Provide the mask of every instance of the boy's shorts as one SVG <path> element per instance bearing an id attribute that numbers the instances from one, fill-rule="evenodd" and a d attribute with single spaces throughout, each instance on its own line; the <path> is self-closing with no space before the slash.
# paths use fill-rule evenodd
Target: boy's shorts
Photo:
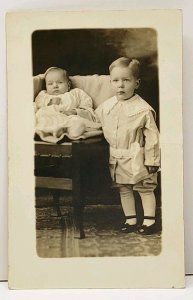
<path id="1" fill-rule="evenodd" d="M 142 180 L 135 184 L 117 184 L 115 185 L 119 187 L 123 186 L 127 186 L 135 191 L 143 193 L 149 193 L 154 191 L 157 186 L 157 173 L 153 173 L 155 174 L 151 174 L 151 176 L 147 178 Z"/>
<path id="2" fill-rule="evenodd" d="M 140 192 L 145 193 L 153 192 L 157 186 L 157 173 L 155 173 L 151 175 L 151 177 L 145 179 L 133 185 L 133 190 Z"/>

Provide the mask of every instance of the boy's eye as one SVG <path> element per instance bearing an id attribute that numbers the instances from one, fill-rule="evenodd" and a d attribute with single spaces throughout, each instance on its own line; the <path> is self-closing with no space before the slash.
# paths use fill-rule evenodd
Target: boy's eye
<path id="1" fill-rule="evenodd" d="M 129 82 L 131 80 L 127 78 L 124 79 L 125 82 Z"/>
<path id="2" fill-rule="evenodd" d="M 113 82 L 117 82 L 119 80 L 115 79 L 114 78 Z"/>

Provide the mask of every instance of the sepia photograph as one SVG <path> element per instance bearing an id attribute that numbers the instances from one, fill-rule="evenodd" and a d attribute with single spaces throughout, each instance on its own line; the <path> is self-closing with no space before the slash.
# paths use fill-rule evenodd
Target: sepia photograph
<path id="1" fill-rule="evenodd" d="M 133 28 L 115 29 L 104 29 L 45 30 L 32 32 L 32 50 L 34 93 L 35 125 L 35 165 L 36 187 L 36 231 L 37 254 L 41 257 L 62 257 L 130 256 L 160 255 L 161 247 L 161 202 L 159 120 L 159 93 L 157 32 L 152 28 Z"/>
<path id="2" fill-rule="evenodd" d="M 6 22 L 7 46 L 8 122 L 9 167 L 9 289 L 67 288 L 184 288 L 183 176 L 182 93 L 182 47 L 181 12 L 177 10 L 130 10 L 132 11 L 17 12 L 7 14 Z"/>

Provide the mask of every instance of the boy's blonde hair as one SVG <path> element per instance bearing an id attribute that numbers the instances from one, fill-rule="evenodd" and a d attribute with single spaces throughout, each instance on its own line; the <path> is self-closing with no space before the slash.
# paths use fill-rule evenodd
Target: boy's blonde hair
<path id="1" fill-rule="evenodd" d="M 127 67 L 131 69 L 133 76 L 137 78 L 137 80 L 140 76 L 140 63 L 137 59 L 133 58 L 121 57 L 114 61 L 113 61 L 109 67 L 109 72 L 111 73 L 112 69 L 116 67 Z"/>

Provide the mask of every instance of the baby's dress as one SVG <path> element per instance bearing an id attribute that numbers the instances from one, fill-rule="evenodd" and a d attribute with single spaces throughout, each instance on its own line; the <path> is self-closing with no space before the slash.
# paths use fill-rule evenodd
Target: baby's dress
<path id="1" fill-rule="evenodd" d="M 75 109 L 78 115 L 89 120 L 95 121 L 95 115 L 93 109 L 93 105 L 91 97 L 88 95 L 82 90 L 78 88 L 75 88 L 63 94 L 55 95 L 50 95 L 44 90 L 39 93 L 35 100 L 35 112 L 43 107 L 48 107 L 51 100 L 51 99 L 56 98 L 60 98 L 61 100 L 59 105 L 60 111 L 60 112 Z"/>
<path id="2" fill-rule="evenodd" d="M 53 142 L 57 142 L 63 138 L 65 134 L 71 139 L 76 139 L 81 138 L 85 131 L 96 130 L 100 128 L 100 124 L 95 122 L 95 116 L 94 112 L 92 108 L 92 100 L 85 92 L 81 90 L 76 88 L 64 94 L 56 95 L 48 95 L 45 91 L 41 91 L 38 95 L 35 100 L 35 104 L 36 120 L 35 119 L 36 127 L 36 132 L 42 140 Z M 65 115 L 65 111 L 69 111 L 75 109 L 77 115 Z M 59 104 L 50 104 L 53 98 L 60 99 Z"/>

